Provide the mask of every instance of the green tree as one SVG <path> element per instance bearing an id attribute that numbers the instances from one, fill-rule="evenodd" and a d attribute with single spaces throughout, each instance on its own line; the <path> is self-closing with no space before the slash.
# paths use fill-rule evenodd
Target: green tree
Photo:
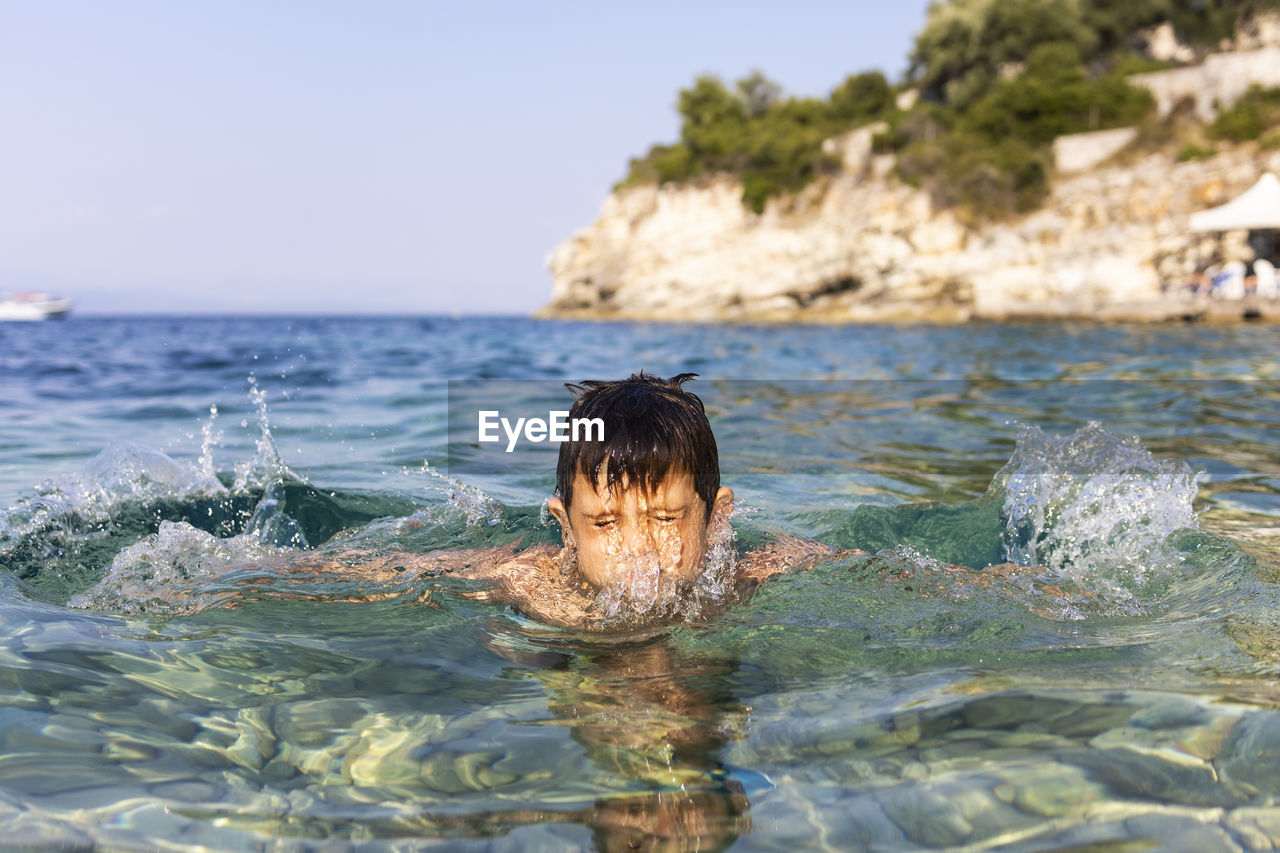
<path id="1" fill-rule="evenodd" d="M 878 71 L 871 71 L 849 76 L 830 93 L 829 100 L 832 117 L 838 121 L 851 124 L 867 122 L 881 116 L 894 106 L 893 94 L 890 85 L 882 73 Z"/>
<path id="2" fill-rule="evenodd" d="M 1264 11 L 1280 9 L 1280 3 L 1275 0 L 1168 0 L 1167 20 L 1174 24 L 1175 31 L 1181 39 L 1193 44 L 1215 46 L 1222 39 L 1232 37 L 1239 24 Z M 1100 3 L 1104 0 L 1094 0 Z"/>
<path id="3" fill-rule="evenodd" d="M 935 0 L 916 39 L 907 82 L 920 87 L 923 95 L 909 111 L 896 110 L 890 82 L 879 71 L 850 75 L 824 99 L 784 97 L 780 86 L 756 69 L 729 88 L 719 78 L 705 74 L 679 93 L 680 141 L 652 147 L 644 157 L 632 159 L 626 183 L 680 182 L 715 173 L 730 173 L 743 181 L 743 203 L 760 212 L 771 197 L 795 192 L 838 165 L 821 151 L 824 139 L 881 117 L 890 127 L 875 140 L 876 150 L 896 152 L 899 176 L 928 190 L 938 204 L 958 207 L 977 217 L 997 217 L 1030 209 L 1047 193 L 1051 142 L 1058 135 L 1145 122 L 1152 111 L 1148 92 L 1128 85 L 1124 76 L 1152 63 L 1132 51 L 1140 47 L 1139 31 L 1169 20 L 1183 40 L 1210 45 L 1262 9 L 1280 9 L 1278 0 Z M 1208 131 L 1212 139 L 1280 138 L 1280 108 L 1273 93 L 1253 92 L 1222 116 Z"/>
<path id="4" fill-rule="evenodd" d="M 962 108 L 983 95 L 1000 76 L 1002 68 L 1025 62 L 1037 46 L 1061 41 L 1074 45 L 1082 55 L 1089 55 L 1096 44 L 1096 37 L 1083 20 L 1079 0 L 955 0 L 940 2 L 934 1 L 929 8 L 925 26 L 916 38 L 909 75 L 928 98 Z"/>
<path id="5" fill-rule="evenodd" d="M 744 107 L 748 118 L 759 118 L 782 99 L 782 87 L 768 78 L 759 70 L 753 70 L 749 75 L 736 82 L 736 92 Z"/>
<path id="6" fill-rule="evenodd" d="M 830 108 L 824 100 L 811 99 L 790 99 L 780 103 L 753 123 L 749 137 L 745 141 L 745 167 L 742 171 L 744 202 L 756 212 L 762 212 L 769 197 L 798 191 L 823 172 L 834 170 L 839 164 L 821 153 L 822 142 L 834 132 Z"/>
<path id="7" fill-rule="evenodd" d="M 927 189 L 939 206 L 963 208 L 976 218 L 999 218 L 1034 208 L 1048 191 L 1052 139 L 1064 134 L 1136 123 L 1151 111 L 1152 101 L 1147 91 L 1129 86 L 1118 73 L 1091 77 L 1082 66 L 1080 48 L 1071 41 L 1043 43 L 1031 51 L 1020 76 L 995 81 L 984 95 L 962 110 L 943 104 L 919 105 L 895 124 L 888 140 L 899 152 L 898 173 L 907 181 Z"/>
<path id="8" fill-rule="evenodd" d="M 1084 73 L 1076 47 L 1068 42 L 1040 46 L 1030 55 L 1025 72 L 1018 78 L 1001 82 L 963 114 L 961 125 L 994 141 L 1012 137 L 1034 145 L 1048 145 L 1057 135 L 1125 125 L 1139 121 L 1151 108 L 1152 100 L 1146 90 L 1131 87 L 1117 75 L 1091 79 Z"/>
<path id="9" fill-rule="evenodd" d="M 728 90 L 719 78 L 709 75 L 698 76 L 692 88 L 679 92 L 678 111 L 682 118 L 681 140 L 695 158 L 714 168 L 731 168 L 729 158 L 739 146 L 745 130 L 747 116 L 743 103 Z"/>

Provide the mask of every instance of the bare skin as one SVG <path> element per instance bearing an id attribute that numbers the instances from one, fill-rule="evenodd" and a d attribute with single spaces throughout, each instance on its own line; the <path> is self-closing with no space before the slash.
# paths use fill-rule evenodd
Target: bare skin
<path id="1" fill-rule="evenodd" d="M 726 487 L 720 488 L 709 514 L 688 473 L 669 476 L 650 491 L 630 487 L 625 481 L 611 493 L 602 480 L 594 486 L 579 473 L 572 506 L 553 496 L 547 506 L 562 528 L 562 547 L 541 545 L 519 551 L 518 543 L 475 550 L 389 554 L 375 557 L 354 552 L 309 567 L 377 582 L 395 581 L 419 572 L 486 581 L 485 587 L 468 594 L 473 598 L 511 605 L 534 620 L 556 627 L 599 628 L 598 598 L 600 591 L 618 583 L 631 590 L 652 588 L 637 583 L 646 572 L 656 581 L 692 582 L 705 567 L 708 548 L 729 532 L 734 493 Z M 762 548 L 738 556 L 732 566 L 732 584 L 746 590 L 776 574 L 808 570 L 818 563 L 870 555 L 859 549 L 842 550 L 793 536 L 778 535 Z M 977 570 L 960 566 L 946 566 L 926 584 L 906 578 L 900 564 L 888 563 L 873 571 L 887 582 L 913 583 L 922 595 L 969 596 L 973 587 L 999 587 L 1020 576 L 1036 577 L 1043 571 L 1006 563 Z M 1042 581 L 1038 585 L 1048 601 L 1066 597 L 1062 590 Z"/>
<path id="2" fill-rule="evenodd" d="M 562 547 L 542 545 L 520 551 L 517 544 L 465 551 L 437 551 L 420 554 L 394 553 L 375 557 L 354 553 L 326 561 L 315 568 L 338 574 L 353 574 L 374 582 L 403 579 L 406 573 L 427 572 L 490 582 L 484 589 L 471 593 L 474 598 L 510 604 L 537 621 L 560 627 L 589 627 L 599 619 L 594 612 L 598 593 L 608 585 L 633 583 L 641 571 L 675 582 L 694 580 L 703 569 L 709 545 L 728 534 L 734 492 L 725 486 L 717 491 L 711 513 L 696 492 L 691 475 L 682 473 L 670 476 L 650 490 L 631 488 L 625 481 L 611 493 L 602 480 L 594 486 L 579 473 L 571 507 L 557 497 L 549 498 L 548 509 L 561 525 Z M 775 574 L 808 568 L 818 561 L 866 554 L 858 550 L 843 551 L 795 537 L 780 536 L 763 549 L 739 557 L 734 565 L 735 585 L 757 583 Z"/>

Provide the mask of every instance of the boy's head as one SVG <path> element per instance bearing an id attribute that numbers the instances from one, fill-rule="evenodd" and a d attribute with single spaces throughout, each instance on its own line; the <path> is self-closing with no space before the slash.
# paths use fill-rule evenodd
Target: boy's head
<path id="1" fill-rule="evenodd" d="M 730 489 L 720 487 L 717 446 L 701 400 L 681 387 L 696 374 L 682 374 L 667 380 L 639 373 L 620 381 L 594 381 L 568 386 L 580 395 L 570 410 L 570 420 L 599 418 L 603 423 L 603 440 L 570 440 L 561 445 L 557 473 L 557 496 L 550 499 L 549 509 L 561 524 L 566 544 L 577 551 L 578 569 L 596 589 L 618 580 L 629 580 L 636 571 L 652 569 L 679 581 L 694 577 L 701 569 L 712 525 L 726 520 L 734 498 Z"/>

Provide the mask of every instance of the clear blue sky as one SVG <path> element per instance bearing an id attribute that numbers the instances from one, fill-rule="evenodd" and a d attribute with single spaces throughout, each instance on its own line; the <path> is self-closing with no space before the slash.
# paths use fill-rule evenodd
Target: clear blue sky
<path id="1" fill-rule="evenodd" d="M 928 2 L 653 2 L 643 3 L 271 2 L 216 0 L 0 0 L 0 292 L 42 287 L 73 297 L 84 312 L 528 312 L 550 296 L 545 259 L 555 244 L 591 220 L 631 156 L 677 136 L 676 91 L 705 71 L 733 80 L 758 67 L 794 94 L 825 94 L 850 72 L 878 68 L 898 79 Z"/>

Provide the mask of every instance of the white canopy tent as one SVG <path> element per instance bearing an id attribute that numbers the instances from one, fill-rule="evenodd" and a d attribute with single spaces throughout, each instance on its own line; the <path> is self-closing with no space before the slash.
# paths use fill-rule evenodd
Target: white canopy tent
<path id="1" fill-rule="evenodd" d="M 1197 232 L 1216 231 L 1280 229 L 1280 181 L 1275 174 L 1270 172 L 1263 175 L 1254 186 L 1235 199 L 1223 205 L 1191 215 L 1190 229 Z"/>

